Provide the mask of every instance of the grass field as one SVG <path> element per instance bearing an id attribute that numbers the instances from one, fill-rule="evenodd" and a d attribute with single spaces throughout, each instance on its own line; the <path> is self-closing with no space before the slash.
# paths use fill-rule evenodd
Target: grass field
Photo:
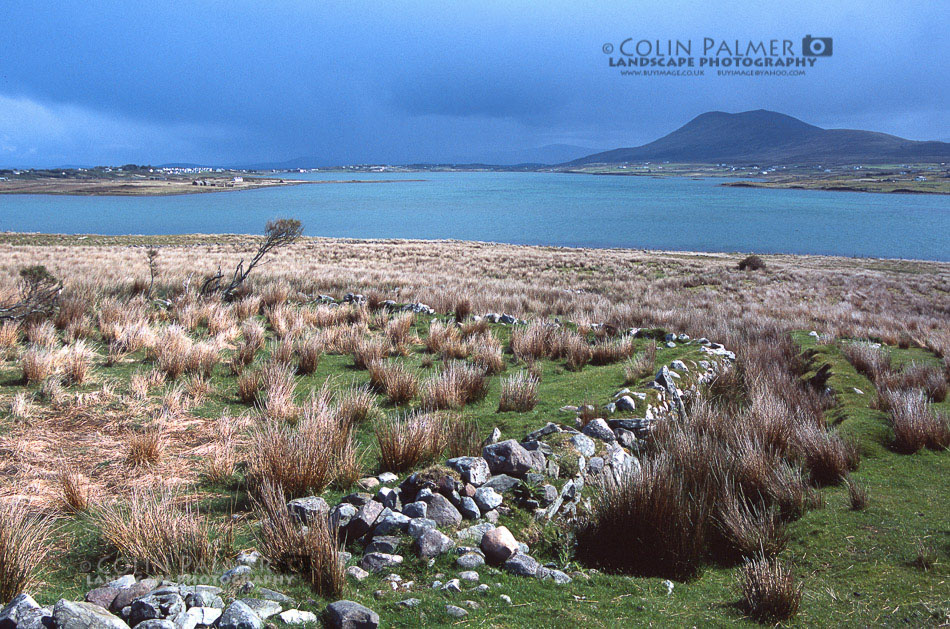
<path id="1" fill-rule="evenodd" d="M 862 457 L 850 479 L 867 489 L 867 507 L 854 511 L 846 483 L 822 483 L 810 509 L 788 521 L 789 542 L 777 557 L 793 569 L 804 595 L 792 626 L 942 626 L 950 622 L 950 500 L 947 450 L 894 451 L 891 416 L 881 403 L 878 389 L 917 390 L 907 374 L 915 368 L 944 384 L 944 397 L 934 393 L 928 413 L 950 413 L 947 399 L 950 264 L 766 255 L 764 271 L 737 271 L 740 255 L 580 250 L 450 242 L 305 240 L 279 252 L 256 274 L 243 301 L 229 305 L 193 294 L 202 276 L 250 255 L 257 241 L 249 236 L 71 237 L 5 234 L 0 240 L 1 303 L 16 298 L 18 269 L 40 263 L 67 283 L 58 315 L 5 333 L 0 375 L 0 495 L 58 519 L 51 552 L 31 590 L 42 604 L 76 598 L 121 570 L 123 556 L 103 538 L 96 505 L 124 504 L 134 492 L 158 484 L 195 499 L 205 517 L 229 530 L 234 539 L 216 556 L 214 576 L 233 566 L 234 552 L 254 546 L 257 517 L 250 507 L 248 461 L 256 432 L 269 421 L 300 421 L 313 391 L 325 386 L 341 399 L 371 379 L 368 370 L 355 366 L 360 340 L 387 339 L 388 362 L 406 366 L 422 386 L 441 372 L 450 353 L 471 364 L 477 362 L 479 340 L 492 335 L 501 350 L 502 371 L 488 375 L 485 398 L 448 410 L 451 419 L 477 424 L 479 438 L 498 426 L 504 438 L 519 438 L 550 421 L 571 425 L 575 415 L 560 410 L 563 405 L 603 405 L 622 387 L 645 391 L 657 368 L 678 358 L 691 364 L 703 358 L 696 343 L 659 344 L 651 370 L 630 378 L 627 358 L 643 356 L 652 340 L 641 336 L 609 364 L 570 368 L 568 353 L 547 350 L 531 359 L 512 337 L 526 327 L 476 323 L 467 315 L 501 311 L 534 321 L 560 319 L 565 335 L 591 346 L 618 341 L 631 326 L 707 337 L 737 352 L 736 369 L 746 377 L 737 403 L 757 417 L 774 398 L 793 406 L 778 417 L 794 425 L 793 411 L 814 413 L 822 428 L 855 441 Z M 396 592 L 379 575 L 348 584 L 342 596 L 379 611 L 384 626 L 691 626 L 755 625 L 740 605 L 740 562 L 704 558 L 696 577 L 676 581 L 670 594 L 664 578 L 602 573 L 579 561 L 564 527 L 540 527 L 519 508 L 500 518 L 536 556 L 575 576 L 563 587 L 486 567 L 478 569 L 489 593 L 433 591 L 428 584 L 457 575 L 453 554 L 442 556 L 431 567 L 409 550 L 398 574 L 416 587 Z M 294 375 L 292 396 L 280 410 L 266 382 L 256 403 L 241 403 L 238 379 L 288 356 L 295 366 L 303 359 L 298 340 L 320 338 L 320 360 L 313 371 Z M 351 442 L 363 452 L 360 475 L 382 472 L 374 426 L 387 417 L 425 404 L 422 391 L 398 407 L 376 390 L 370 419 L 354 424 Z M 527 370 L 539 376 L 538 403 L 530 410 L 497 412 L 502 379 Z M 297 575 L 257 571 L 251 580 L 293 596 L 304 609 L 320 613 L 328 602 Z M 213 353 L 209 369 L 197 363 L 177 377 L 148 378 L 165 369 L 171 343 L 182 336 Z M 888 364 L 870 376 L 859 373 L 849 349 L 856 341 L 882 341 Z M 88 511 L 72 514 L 62 507 L 64 462 L 93 503 Z M 391 324 L 401 315 L 377 307 L 383 299 L 430 305 L 437 315 L 415 314 L 408 330 Z M 132 442 L 144 434 L 158 434 L 161 455 L 150 464 L 131 464 Z M 25 381 L 25 355 L 34 350 L 62 357 L 44 376 Z M 433 329 L 453 329 L 458 314 L 463 348 L 432 351 Z M 328 308 L 317 300 L 322 293 L 338 299 L 350 291 L 365 294 L 369 305 Z M 142 296 L 149 277 L 145 247 L 158 247 L 158 273 L 151 301 Z M 264 329 L 263 341 L 245 365 L 235 361 L 256 325 Z M 445 605 L 470 599 L 479 604 L 462 620 L 445 616 Z M 67 356 L 81 341 L 87 371 L 78 379 Z M 334 481 L 321 493 L 332 504 L 354 487 Z M 746 418 L 741 408 L 716 411 L 728 420 Z M 415 608 L 398 604 L 410 596 L 421 600 Z"/>

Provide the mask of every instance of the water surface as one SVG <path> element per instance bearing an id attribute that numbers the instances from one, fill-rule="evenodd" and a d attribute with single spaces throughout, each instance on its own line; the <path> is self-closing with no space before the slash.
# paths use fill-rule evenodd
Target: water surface
<path id="1" fill-rule="evenodd" d="M 259 233 L 267 219 L 284 216 L 302 219 L 307 235 L 328 237 L 456 239 L 544 245 L 811 254 L 950 260 L 950 196 L 733 188 L 719 186 L 723 179 L 660 178 L 529 173 L 318 173 L 290 177 L 314 179 L 425 179 L 392 183 L 306 185 L 255 190 L 157 197 L 88 197 L 40 195 L 0 195 L 0 231 L 118 234 Z"/>

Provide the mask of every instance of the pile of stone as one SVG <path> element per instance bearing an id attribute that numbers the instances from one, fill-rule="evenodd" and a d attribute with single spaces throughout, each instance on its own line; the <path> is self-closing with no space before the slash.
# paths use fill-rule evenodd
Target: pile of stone
<path id="1" fill-rule="evenodd" d="M 39 605 L 27 594 L 20 594 L 0 612 L 0 625 L 7 629 L 163 629 L 194 629 L 212 627 L 219 629 L 263 629 L 266 620 L 275 617 L 290 625 L 316 623 L 317 617 L 311 612 L 295 609 L 293 600 L 283 594 L 264 588 L 257 589 L 255 598 L 239 598 L 226 605 L 222 597 L 224 589 L 208 585 L 180 585 L 149 578 L 138 580 L 132 575 L 127 575 L 86 593 L 85 601 L 78 602 L 61 599 L 50 609 Z"/>

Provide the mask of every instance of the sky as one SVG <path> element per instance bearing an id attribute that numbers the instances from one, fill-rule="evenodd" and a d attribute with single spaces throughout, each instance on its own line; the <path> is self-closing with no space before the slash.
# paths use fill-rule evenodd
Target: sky
<path id="1" fill-rule="evenodd" d="M 643 144 L 669 132 L 705 111 L 777 110 L 822 127 L 871 129 L 914 139 L 950 139 L 950 12 L 947 1 L 828 0 L 695 2 L 651 1 L 362 2 L 358 0 L 150 2 L 105 1 L 61 2 L 5 0 L 0 9 L 0 166 L 19 167 L 181 162 L 236 166 L 280 162 L 306 156 L 319 165 L 362 163 L 460 162 L 527 154 L 537 147 L 564 144 L 599 150 Z M 728 41 L 792 40 L 798 48 L 804 35 L 833 38 L 833 55 L 821 58 L 801 76 L 719 76 L 711 68 L 702 76 L 625 76 L 609 63 L 624 40 L 691 40 L 698 49 L 704 37 Z"/>

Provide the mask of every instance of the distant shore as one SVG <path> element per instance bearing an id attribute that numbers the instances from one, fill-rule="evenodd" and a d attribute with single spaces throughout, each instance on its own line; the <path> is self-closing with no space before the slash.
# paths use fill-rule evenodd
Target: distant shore
<path id="1" fill-rule="evenodd" d="M 39 177 L 28 179 L 13 179 L 0 182 L 0 194 L 31 194 L 85 196 L 162 196 L 222 192 L 308 184 L 393 183 L 407 181 L 424 181 L 420 179 L 404 180 L 399 179 L 381 180 L 327 180 L 313 181 L 277 178 L 191 177 L 181 177 L 154 179 L 53 177 Z"/>

